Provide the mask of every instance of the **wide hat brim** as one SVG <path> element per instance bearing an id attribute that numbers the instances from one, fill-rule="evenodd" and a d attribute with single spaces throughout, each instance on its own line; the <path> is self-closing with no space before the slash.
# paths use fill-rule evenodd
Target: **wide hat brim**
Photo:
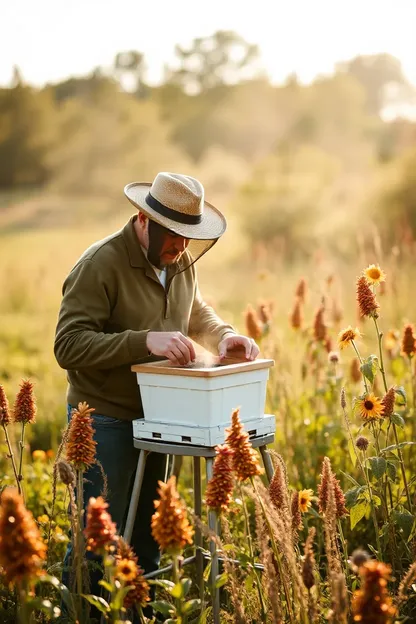
<path id="1" fill-rule="evenodd" d="M 209 202 L 205 201 L 201 221 L 197 224 L 184 224 L 164 216 L 160 214 L 146 203 L 146 198 L 152 185 L 151 183 L 137 182 L 126 184 L 124 192 L 129 201 L 138 209 L 151 219 L 182 237 L 203 240 L 219 239 L 225 231 L 227 226 L 226 220 L 223 214 Z"/>

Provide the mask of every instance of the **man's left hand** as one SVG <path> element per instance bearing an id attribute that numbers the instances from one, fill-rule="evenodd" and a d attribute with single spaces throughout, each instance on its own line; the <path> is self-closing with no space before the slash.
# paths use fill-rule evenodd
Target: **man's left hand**
<path id="1" fill-rule="evenodd" d="M 259 354 L 260 350 L 258 346 L 254 340 L 246 336 L 240 335 L 230 335 L 223 339 L 218 346 L 218 350 L 220 359 L 223 359 L 235 349 L 241 350 L 245 350 L 245 356 L 247 360 L 255 360 Z"/>

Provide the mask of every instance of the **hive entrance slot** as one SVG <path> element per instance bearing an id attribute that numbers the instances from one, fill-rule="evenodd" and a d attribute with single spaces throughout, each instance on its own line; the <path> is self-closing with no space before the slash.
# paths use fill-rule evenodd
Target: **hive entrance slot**
<path id="1" fill-rule="evenodd" d="M 190 442 L 192 441 L 190 436 L 181 436 L 181 440 L 184 442 Z"/>
<path id="2" fill-rule="evenodd" d="M 161 437 L 161 433 L 159 433 L 153 432 L 152 435 L 153 438 L 161 439 L 162 435 Z"/>
<path id="3" fill-rule="evenodd" d="M 257 434 L 257 430 L 255 429 L 253 430 L 248 431 L 249 436 L 251 437 L 256 435 Z"/>

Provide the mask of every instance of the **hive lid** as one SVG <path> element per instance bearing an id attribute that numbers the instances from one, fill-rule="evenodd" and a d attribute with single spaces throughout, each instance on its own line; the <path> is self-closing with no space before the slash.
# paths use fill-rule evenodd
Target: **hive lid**
<path id="1" fill-rule="evenodd" d="M 194 365 L 190 366 L 176 367 L 167 360 L 132 365 L 131 370 L 136 373 L 172 375 L 187 377 L 215 377 L 262 369 L 271 368 L 274 364 L 274 360 L 270 359 L 257 359 L 253 361 L 244 361 L 228 358 L 224 361 L 220 363 L 219 358 L 215 358 L 216 365 L 209 367 L 199 367 Z"/>

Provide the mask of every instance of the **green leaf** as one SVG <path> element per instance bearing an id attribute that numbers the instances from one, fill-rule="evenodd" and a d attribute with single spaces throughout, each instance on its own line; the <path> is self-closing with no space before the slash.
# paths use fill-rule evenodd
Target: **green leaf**
<path id="1" fill-rule="evenodd" d="M 118 610 L 122 608 L 124 601 L 125 598 L 129 591 L 134 589 L 134 585 L 127 585 L 117 591 L 110 604 L 114 608 L 112 609 Z"/>
<path id="2" fill-rule="evenodd" d="M 369 380 L 372 385 L 377 371 L 378 363 L 378 357 L 375 355 L 370 355 L 364 362 L 360 367 L 362 374 Z"/>
<path id="3" fill-rule="evenodd" d="M 350 510 L 350 524 L 352 530 L 357 524 L 365 515 L 371 509 L 370 504 L 366 501 L 362 501 L 354 505 Z"/>
<path id="4" fill-rule="evenodd" d="M 349 509 L 352 507 L 357 503 L 358 497 L 361 491 L 361 486 L 357 486 L 357 487 L 352 488 L 345 492 L 345 503 L 347 508 Z"/>
<path id="5" fill-rule="evenodd" d="M 406 392 L 403 386 L 400 386 L 395 388 L 395 392 L 402 400 L 400 401 L 396 401 L 400 404 L 398 405 L 406 405 L 407 403 L 407 397 Z"/>
<path id="6" fill-rule="evenodd" d="M 180 583 L 176 583 L 176 584 L 170 591 L 171 596 L 175 598 L 179 599 L 183 598 L 184 594 L 184 589 L 181 583 L 179 582 Z"/>
<path id="7" fill-rule="evenodd" d="M 180 582 L 183 588 L 183 596 L 186 597 L 192 585 L 192 580 L 189 578 L 182 578 Z"/>
<path id="8" fill-rule="evenodd" d="M 207 624 L 208 620 L 208 615 L 209 617 L 212 611 L 212 607 L 210 606 L 208 606 L 203 612 L 200 617 L 198 621 L 198 624 Z"/>
<path id="9" fill-rule="evenodd" d="M 156 585 L 161 587 L 168 591 L 170 591 L 175 585 L 176 584 L 171 581 L 166 579 L 150 579 L 149 578 L 148 583 L 152 585 Z"/>
<path id="10" fill-rule="evenodd" d="M 184 605 L 182 609 L 183 614 L 188 614 L 194 611 L 199 609 L 201 606 L 201 600 L 199 599 L 192 599 L 187 601 Z"/>
<path id="11" fill-rule="evenodd" d="M 52 618 L 56 618 L 61 615 L 61 611 L 58 606 L 53 605 L 49 599 L 42 599 L 41 597 L 37 597 L 26 602 L 29 607 L 34 610 L 40 610 Z"/>
<path id="12" fill-rule="evenodd" d="M 386 447 L 379 452 L 384 453 L 390 452 L 397 449 L 401 449 L 407 446 L 414 445 L 416 445 L 416 442 L 412 441 L 407 441 L 394 445 L 393 445 Z"/>
<path id="13" fill-rule="evenodd" d="M 228 579 L 228 574 L 224 572 L 216 577 L 215 586 L 217 588 L 219 588 L 223 586 L 227 583 Z"/>
<path id="14" fill-rule="evenodd" d="M 394 522 L 399 528 L 402 533 L 405 540 L 407 541 L 412 531 L 415 520 L 415 516 L 414 516 L 408 512 L 394 510 L 391 515 Z"/>
<path id="15" fill-rule="evenodd" d="M 392 482 L 396 482 L 395 481 L 397 477 L 397 469 L 396 464 L 390 461 L 387 461 L 387 472 L 388 476 Z"/>
<path id="16" fill-rule="evenodd" d="M 369 457 L 368 460 L 370 464 L 372 473 L 377 480 L 381 479 L 385 473 L 387 468 L 387 463 L 384 457 Z"/>
<path id="17" fill-rule="evenodd" d="M 97 583 L 100 585 L 109 592 L 111 593 L 113 590 L 113 588 L 111 584 L 106 581 L 102 579 Z"/>
<path id="18" fill-rule="evenodd" d="M 109 612 L 110 608 L 107 602 L 101 597 L 90 595 L 81 594 L 91 605 L 97 608 L 100 612 L 104 614 Z"/>
<path id="19" fill-rule="evenodd" d="M 166 601 L 158 600 L 156 601 L 151 602 L 147 603 L 155 610 L 161 613 L 165 616 L 173 615 L 175 612 L 175 607 Z"/>
<path id="20" fill-rule="evenodd" d="M 357 460 L 357 452 L 354 444 L 352 440 L 350 439 L 348 439 L 348 448 L 350 456 L 352 462 L 354 467 L 355 467 Z"/>
<path id="21" fill-rule="evenodd" d="M 393 423 L 403 429 L 405 427 L 405 423 L 404 419 L 401 415 L 396 412 L 395 413 L 394 412 L 390 418 L 390 419 Z"/>
<path id="22" fill-rule="evenodd" d="M 39 578 L 39 582 L 44 583 L 48 583 L 52 585 L 59 593 L 68 611 L 68 615 L 75 618 L 76 614 L 72 595 L 68 588 L 55 577 L 50 575 L 44 574 Z"/>

